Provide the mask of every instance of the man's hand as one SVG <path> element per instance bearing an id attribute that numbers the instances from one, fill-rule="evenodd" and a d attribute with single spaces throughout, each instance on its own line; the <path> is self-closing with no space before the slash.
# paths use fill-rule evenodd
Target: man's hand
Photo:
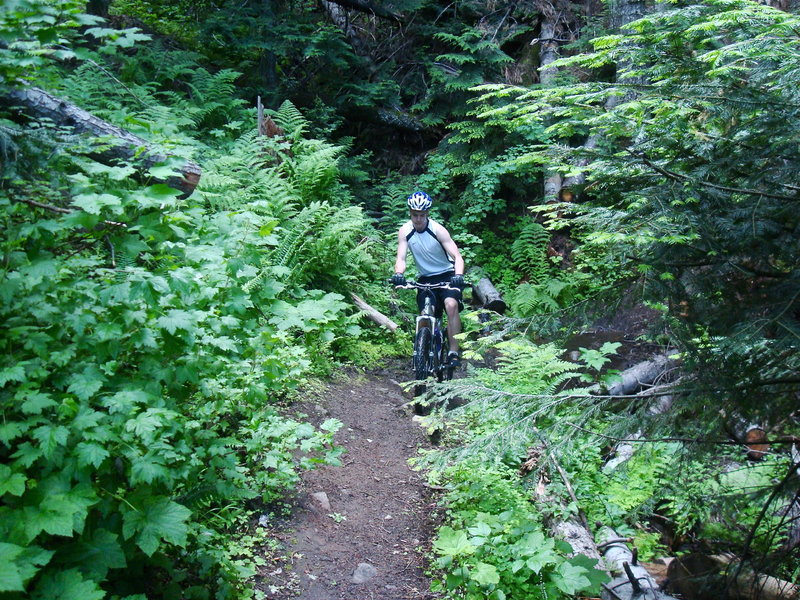
<path id="1" fill-rule="evenodd" d="M 402 273 L 395 273 L 390 279 L 391 283 L 396 286 L 402 286 L 406 285 L 406 279 Z"/>
<path id="2" fill-rule="evenodd" d="M 450 284 L 451 287 L 456 287 L 462 290 L 465 286 L 463 275 L 457 274 L 451 277 Z"/>

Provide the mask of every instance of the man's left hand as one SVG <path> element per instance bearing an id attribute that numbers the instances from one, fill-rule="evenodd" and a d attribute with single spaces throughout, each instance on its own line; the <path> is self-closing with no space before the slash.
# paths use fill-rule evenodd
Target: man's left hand
<path id="1" fill-rule="evenodd" d="M 457 274 L 451 277 L 450 284 L 451 287 L 456 287 L 462 290 L 465 286 L 463 275 Z"/>

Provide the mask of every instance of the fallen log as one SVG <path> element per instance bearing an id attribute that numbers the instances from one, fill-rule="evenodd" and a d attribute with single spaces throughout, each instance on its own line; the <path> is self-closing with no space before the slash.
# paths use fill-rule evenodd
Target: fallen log
<path id="1" fill-rule="evenodd" d="M 584 513 L 579 509 L 577 515 L 557 519 L 550 517 L 545 518 L 545 524 L 554 536 L 569 543 L 573 550 L 573 554 L 580 554 L 599 560 L 601 556 L 591 532 L 588 527 Z M 522 473 L 533 471 L 540 467 L 543 460 L 549 462 L 560 476 L 571 500 L 575 506 L 579 506 L 578 500 L 575 494 L 568 476 L 551 452 L 545 459 L 545 455 L 548 451 L 547 444 L 542 441 L 541 445 L 529 448 L 528 453 L 528 458 L 521 468 Z M 541 477 L 534 491 L 538 502 L 546 506 L 560 506 L 562 510 L 554 511 L 554 514 L 570 514 L 563 502 L 549 493 Z"/>
<path id="2" fill-rule="evenodd" d="M 350 293 L 351 297 L 358 308 L 371 320 L 377 324 L 386 328 L 393 332 L 398 328 L 398 325 L 389 318 L 378 311 L 365 302 L 364 300 L 354 293 Z"/>
<path id="3" fill-rule="evenodd" d="M 693 553 L 676 559 L 670 563 L 667 572 L 670 589 L 688 600 L 702 600 L 709 597 L 725 597 L 731 600 L 800 600 L 800 585 L 763 574 L 755 573 L 752 569 L 742 568 L 737 557 L 728 554 L 722 555 L 705 555 L 701 553 Z"/>
<path id="4" fill-rule="evenodd" d="M 661 592 L 655 580 L 645 568 L 639 564 L 635 553 L 629 549 L 614 530 L 608 527 L 604 527 L 597 533 L 597 539 L 604 548 L 603 559 L 610 571 L 618 575 L 609 584 L 605 584 L 601 597 L 605 600 L 633 600 L 634 598 L 642 600 L 676 600 L 672 597 Z"/>
<path id="5" fill-rule="evenodd" d="M 488 278 L 484 277 L 479 277 L 477 283 L 472 284 L 473 292 L 483 308 L 501 314 L 505 312 L 507 306 L 501 295 Z M 476 278 L 472 273 L 477 273 L 473 271 L 467 275 Z"/>
<path id="6" fill-rule="evenodd" d="M 57 125 L 69 127 L 74 131 L 108 139 L 110 142 L 89 155 L 105 164 L 112 164 L 120 160 L 131 162 L 142 174 L 152 167 L 174 157 L 157 149 L 152 144 L 141 138 L 96 116 L 72 103 L 54 96 L 39 88 L 31 87 L 8 91 L 0 95 L 0 104 L 31 118 L 50 120 Z M 201 169 L 196 163 L 181 158 L 183 164 L 180 169 L 181 174 L 162 179 L 156 178 L 150 180 L 156 183 L 164 183 L 182 192 L 184 197 L 189 197 L 200 181 Z"/>
<path id="7" fill-rule="evenodd" d="M 643 386 L 652 384 L 668 370 L 678 364 L 678 360 L 672 359 L 665 355 L 661 355 L 637 364 L 622 372 L 618 381 L 612 385 L 605 391 L 604 395 L 613 396 L 623 396 L 632 394 L 638 390 Z"/>

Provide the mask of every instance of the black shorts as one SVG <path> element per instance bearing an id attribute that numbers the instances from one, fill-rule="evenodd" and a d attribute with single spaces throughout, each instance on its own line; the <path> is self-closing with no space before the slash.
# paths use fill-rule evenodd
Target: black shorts
<path id="1" fill-rule="evenodd" d="M 455 298 L 458 302 L 458 311 L 461 312 L 464 308 L 462 300 L 462 294 L 460 290 L 456 291 L 443 289 L 436 289 L 432 290 L 418 290 L 417 295 L 417 303 L 420 313 L 424 307 L 426 295 L 432 294 L 434 301 L 435 316 L 438 318 L 442 317 L 444 306 L 444 298 Z M 449 283 L 452 276 L 455 274 L 453 270 L 438 275 L 424 276 L 418 278 L 417 282 L 428 284 Z"/>

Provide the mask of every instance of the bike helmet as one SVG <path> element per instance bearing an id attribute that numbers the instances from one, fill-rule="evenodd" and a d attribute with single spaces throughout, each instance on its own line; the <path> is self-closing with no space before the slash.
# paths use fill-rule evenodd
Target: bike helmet
<path id="1" fill-rule="evenodd" d="M 421 211 L 428 211 L 432 205 L 432 199 L 424 192 L 420 191 L 416 191 L 407 198 L 408 207 L 412 210 Z"/>

